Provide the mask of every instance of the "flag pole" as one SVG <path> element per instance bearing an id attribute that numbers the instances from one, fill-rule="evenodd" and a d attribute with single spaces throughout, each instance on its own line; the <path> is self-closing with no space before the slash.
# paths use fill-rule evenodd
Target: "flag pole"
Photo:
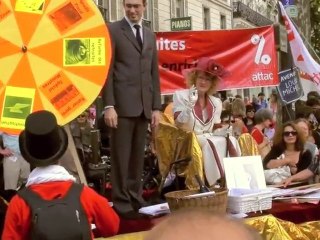
<path id="1" fill-rule="evenodd" d="M 288 39 L 287 42 L 287 51 L 285 52 L 281 51 L 281 49 L 278 49 L 278 67 L 279 71 L 281 71 L 292 68 L 293 66 L 293 59 L 290 46 L 289 47 Z M 279 99 L 277 109 L 281 109 L 280 113 L 278 114 L 277 115 L 277 123 L 280 123 L 290 121 L 295 118 L 294 117 L 294 113 L 292 105 L 292 103 L 288 104 L 281 104 L 281 102 Z M 278 3 L 278 13 L 279 11 L 278 20 L 278 24 L 284 26 L 284 24 L 281 13 L 280 6 Z M 280 34 L 281 28 L 279 28 L 278 38 L 279 37 L 280 38 Z M 280 39 L 278 39 L 279 45 L 280 43 Z"/>

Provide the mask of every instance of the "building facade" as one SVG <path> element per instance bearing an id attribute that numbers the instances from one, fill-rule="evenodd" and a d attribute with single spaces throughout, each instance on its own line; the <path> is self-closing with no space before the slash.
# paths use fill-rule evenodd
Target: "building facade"
<path id="1" fill-rule="evenodd" d="M 277 22 L 278 14 L 277 6 L 275 1 L 248 0 L 240 0 L 236 1 L 233 1 L 233 28 L 247 28 L 263 26 L 272 24 L 273 22 Z"/>
<path id="2" fill-rule="evenodd" d="M 147 8 L 144 15 L 145 23 L 149 25 L 154 31 L 171 31 L 170 20 L 174 18 L 191 17 L 192 25 L 191 30 L 218 29 L 244 28 L 267 25 L 277 21 L 278 15 L 277 0 L 148 0 Z M 112 22 L 121 19 L 123 16 L 122 0 L 94 0 L 101 10 L 107 22 Z"/>
<path id="3" fill-rule="evenodd" d="M 156 32 L 160 31 L 171 31 L 171 25 L 172 19 L 177 19 L 187 17 L 191 20 L 191 26 L 189 30 L 210 30 L 259 27 L 260 26 L 270 25 L 278 21 L 278 11 L 277 0 L 148 0 L 147 7 L 144 16 L 144 23 Z M 121 19 L 124 15 L 122 4 L 124 0 L 94 0 L 107 22 L 112 22 Z M 303 24 L 307 40 L 310 36 L 310 18 L 304 16 L 309 15 L 310 8 L 308 0 L 295 0 L 299 11 L 299 16 L 296 22 Z M 271 90 L 267 88 L 259 89 L 248 89 L 244 90 L 240 89 L 231 91 L 233 95 L 238 94 L 245 96 L 257 95 L 257 92 L 264 91 L 267 96 Z"/>
<path id="4" fill-rule="evenodd" d="M 191 30 L 216 29 L 228 29 L 232 28 L 232 0 L 148 0 L 147 8 L 144 14 L 144 21 L 153 31 L 170 31 L 171 27 L 170 20 L 174 18 L 191 17 L 192 25 Z M 105 20 L 108 22 L 112 22 L 120 19 L 124 16 L 122 5 L 123 0 L 94 0 L 104 14 Z"/>

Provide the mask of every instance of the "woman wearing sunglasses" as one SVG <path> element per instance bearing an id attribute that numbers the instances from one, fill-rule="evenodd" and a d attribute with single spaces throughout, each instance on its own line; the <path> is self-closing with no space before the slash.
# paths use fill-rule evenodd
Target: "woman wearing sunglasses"
<path id="1" fill-rule="evenodd" d="M 313 177 L 317 172 L 319 167 L 319 151 L 316 145 L 309 140 L 311 129 L 310 124 L 307 119 L 303 118 L 300 118 L 294 121 L 297 126 L 301 129 L 304 135 L 307 140 L 305 144 L 304 148 L 309 150 L 312 154 L 312 161 L 310 165 L 305 169 L 291 176 L 283 181 L 284 187 L 286 187 L 292 182 L 302 181 L 306 181 Z"/>
<path id="2" fill-rule="evenodd" d="M 244 119 L 244 123 L 246 126 L 249 132 L 251 132 L 255 124 L 254 118 L 255 114 L 255 110 L 253 106 L 254 105 L 249 104 L 247 105 L 246 106 L 246 115 Z"/>
<path id="3" fill-rule="evenodd" d="M 222 131 L 222 132 L 228 129 L 233 130 L 229 132 L 231 133 L 231 134 L 238 139 L 240 135 L 244 133 L 248 133 L 248 131 L 243 121 L 241 116 L 234 116 L 231 111 L 227 110 L 223 110 L 221 114 L 221 122 L 222 128 L 219 130 Z"/>
<path id="4" fill-rule="evenodd" d="M 285 167 L 288 167 L 289 171 L 288 175 L 293 175 L 306 169 L 311 165 L 312 161 L 312 154 L 309 150 L 305 150 L 306 137 L 298 126 L 292 122 L 288 122 L 282 125 L 284 126 L 278 128 L 275 134 L 271 150 L 263 160 L 263 164 L 265 169 L 277 169 Z M 283 180 L 288 177 L 284 175 L 282 180 Z M 278 181 L 279 184 L 282 181 Z"/>

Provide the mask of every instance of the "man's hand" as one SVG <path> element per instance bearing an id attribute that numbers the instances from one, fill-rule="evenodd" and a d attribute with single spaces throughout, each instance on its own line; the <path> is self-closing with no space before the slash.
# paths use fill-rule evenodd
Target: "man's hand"
<path id="1" fill-rule="evenodd" d="M 160 111 L 158 110 L 154 110 L 156 111 L 152 111 L 151 125 L 152 129 L 153 127 L 157 127 L 159 125 L 160 117 Z"/>
<path id="2" fill-rule="evenodd" d="M 117 128 L 118 120 L 118 116 L 114 108 L 115 107 L 109 107 L 111 108 L 107 108 L 104 113 L 104 120 L 107 126 L 113 128 Z"/>
<path id="3" fill-rule="evenodd" d="M 4 156 L 5 157 L 9 157 L 15 154 L 8 148 L 2 149 L 0 147 L 0 154 Z"/>

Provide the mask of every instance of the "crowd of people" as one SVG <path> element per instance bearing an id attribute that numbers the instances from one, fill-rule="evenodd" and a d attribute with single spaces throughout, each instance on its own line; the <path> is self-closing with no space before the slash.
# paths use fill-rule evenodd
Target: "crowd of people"
<path id="1" fill-rule="evenodd" d="M 227 141 L 218 142 L 219 136 L 229 133 L 237 140 L 241 140 L 241 136 L 250 134 L 262 160 L 267 184 L 283 184 L 287 186 L 294 181 L 312 182 L 319 169 L 318 153 L 319 143 L 319 136 L 320 98 L 318 92 L 309 92 L 307 101 L 299 106 L 296 110 L 296 119 L 283 123 L 277 121 L 277 108 L 282 105 L 275 90 L 266 101 L 264 93 L 259 93 L 258 98 L 253 97 L 252 101 L 244 100 L 241 96 L 237 96 L 233 99 L 229 98 L 222 102 L 216 95 L 216 87 L 221 77 L 207 69 L 198 67 L 194 71 L 197 78 L 195 82 L 189 83 L 190 89 L 176 92 L 173 96 L 173 116 L 178 127 L 195 133 L 202 149 L 204 168 L 206 168 L 206 159 L 215 160 L 216 164 L 209 166 L 212 170 L 205 170 L 207 183 L 212 186 L 223 174 L 221 159 L 227 156 L 235 156 L 256 155 L 257 153 L 245 151 L 241 151 L 245 144 L 240 145 L 240 149 L 233 155 L 225 151 L 221 153 L 216 150 L 217 146 L 221 149 Z M 229 146 L 237 150 L 238 143 L 233 141 Z M 196 97 L 194 83 L 198 91 L 198 99 Z M 202 95 L 206 95 L 206 101 L 200 99 Z M 206 78 L 201 77 L 205 74 L 211 76 Z M 225 131 L 224 125 L 228 127 L 229 131 Z M 210 66 L 209 62 L 204 66 Z M 209 156 L 207 151 L 212 152 Z M 212 175 L 216 176 L 213 180 Z"/>
<path id="2" fill-rule="evenodd" d="M 233 98 L 230 94 L 223 102 L 217 92 L 217 86 L 225 73 L 222 66 L 210 59 L 204 58 L 199 60 L 197 68 L 187 70 L 185 76 L 189 89 L 174 93 L 172 102 L 163 110 L 166 115 L 171 114 L 175 121 L 176 126 L 187 131 L 193 131 L 196 135 L 202 150 L 204 166 L 206 169 L 206 157 L 216 162 L 210 165 L 211 171 L 205 170 L 207 182 L 211 185 L 224 174 L 221 162 L 222 157 L 238 155 L 254 155 L 258 153 L 245 151 L 245 144 L 240 144 L 240 150 L 236 149 L 239 143 L 233 142 L 227 146 L 233 146 L 236 151 L 233 155 L 223 150 L 220 154 L 216 148 L 223 149 L 226 142 L 218 142 L 219 137 L 231 133 L 231 139 L 235 138 L 239 141 L 241 136 L 250 134 L 262 159 L 267 184 L 283 184 L 287 186 L 294 181 L 312 182 L 319 171 L 319 162 L 318 157 L 319 139 L 320 101 L 319 93 L 315 91 L 308 94 L 306 103 L 300 100 L 296 103 L 295 113 L 296 118 L 284 123 L 277 119 L 278 106 L 281 106 L 281 102 L 276 91 L 274 89 L 267 100 L 263 92 L 259 93 L 257 99 L 254 95 L 250 101 L 247 97 L 243 99 L 238 94 Z M 224 130 L 226 126 L 230 132 Z M 171 113 L 167 109 L 173 109 Z"/>

